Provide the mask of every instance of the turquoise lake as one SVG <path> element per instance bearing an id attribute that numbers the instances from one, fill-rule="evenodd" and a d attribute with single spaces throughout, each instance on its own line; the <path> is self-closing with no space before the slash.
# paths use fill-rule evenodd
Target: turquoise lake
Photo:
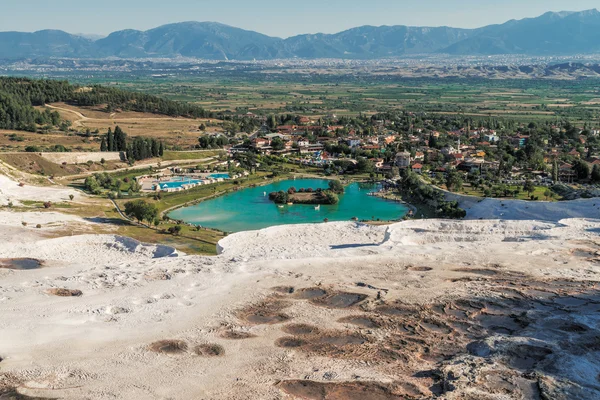
<path id="1" fill-rule="evenodd" d="M 339 203 L 335 205 L 321 205 L 320 210 L 315 210 L 314 205 L 296 205 L 279 207 L 268 199 L 268 193 L 282 190 L 286 191 L 292 186 L 297 189 L 304 188 L 328 188 L 328 181 L 320 179 L 300 179 L 283 181 L 259 187 L 245 189 L 189 207 L 181 208 L 169 213 L 169 217 L 190 223 L 229 232 L 236 232 L 262 229 L 271 226 L 289 224 L 320 223 L 326 218 L 330 221 L 350 221 L 354 216 L 361 220 L 365 219 L 398 220 L 408 212 L 408 208 L 401 203 L 385 200 L 367 194 L 377 189 L 377 185 L 354 183 L 346 187 L 345 193 L 341 195 Z"/>

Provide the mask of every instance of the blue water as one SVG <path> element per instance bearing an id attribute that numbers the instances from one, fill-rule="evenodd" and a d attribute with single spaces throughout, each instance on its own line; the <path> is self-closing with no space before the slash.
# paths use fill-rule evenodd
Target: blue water
<path id="1" fill-rule="evenodd" d="M 354 217 L 363 220 L 379 219 L 384 220 L 396 220 L 402 218 L 409 210 L 401 203 L 395 202 L 368 195 L 368 193 L 377 189 L 376 185 L 355 183 L 347 186 L 344 194 L 340 196 L 340 202 L 335 205 L 321 205 L 320 210 L 316 210 L 314 205 L 296 205 L 280 207 L 269 200 L 268 193 L 281 190 L 287 191 L 292 186 L 298 189 L 303 188 L 328 188 L 328 181 L 320 179 L 303 179 L 301 180 L 287 180 L 260 187 L 249 188 L 200 203 L 200 204 L 176 210 L 168 214 L 171 218 L 229 232 L 236 232 L 261 229 L 275 225 L 309 223 L 320 223 L 326 218 L 330 221 L 349 221 Z"/>
<path id="2" fill-rule="evenodd" d="M 159 184 L 161 189 L 164 189 L 165 187 L 170 188 L 177 188 L 181 187 L 186 184 L 203 182 L 201 180 L 193 179 L 185 179 L 180 181 L 160 182 Z"/>
<path id="3" fill-rule="evenodd" d="M 216 173 L 208 176 L 208 178 L 213 179 L 228 179 L 230 178 L 229 174 L 225 173 Z"/>

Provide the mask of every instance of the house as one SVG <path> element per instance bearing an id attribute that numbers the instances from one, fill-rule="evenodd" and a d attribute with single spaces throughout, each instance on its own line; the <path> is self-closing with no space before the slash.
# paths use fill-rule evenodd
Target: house
<path id="1" fill-rule="evenodd" d="M 264 136 L 265 139 L 269 140 L 273 140 L 274 138 L 278 138 L 284 140 L 285 140 L 287 136 L 280 133 L 269 133 Z"/>
<path id="2" fill-rule="evenodd" d="M 381 148 L 377 145 L 363 145 L 361 148 L 361 149 L 367 151 L 378 150 Z"/>
<path id="3" fill-rule="evenodd" d="M 457 151 L 454 147 L 451 146 L 447 146 L 449 147 L 444 147 L 441 151 L 443 155 L 449 156 L 458 153 L 458 149 Z"/>
<path id="4" fill-rule="evenodd" d="M 456 162 L 464 161 L 464 155 L 461 153 L 451 154 L 451 159 Z"/>
<path id="5" fill-rule="evenodd" d="M 511 142 L 513 145 L 518 147 L 521 148 L 525 146 L 529 138 L 528 136 L 522 135 L 518 135 L 518 136 L 511 138 Z"/>
<path id="6" fill-rule="evenodd" d="M 347 145 L 352 148 L 360 146 L 361 142 L 362 142 L 360 138 L 352 137 L 351 137 L 346 140 Z"/>
<path id="7" fill-rule="evenodd" d="M 268 139 L 262 138 L 256 138 L 252 140 L 252 146 L 256 148 L 260 148 L 269 146 L 270 145 L 270 141 Z"/>
<path id="8" fill-rule="evenodd" d="M 471 173 L 473 173 L 477 171 L 482 171 L 484 163 L 484 161 L 482 160 L 469 160 L 459 164 L 457 167 L 459 170 Z"/>
<path id="9" fill-rule="evenodd" d="M 392 135 L 388 136 L 387 135 L 384 139 L 384 143 L 387 145 L 391 144 L 392 143 L 396 140 L 396 136 Z"/>
<path id="10" fill-rule="evenodd" d="M 419 163 L 415 163 L 417 164 L 412 165 L 411 170 L 416 173 L 421 174 L 422 172 L 423 165 Z"/>
<path id="11" fill-rule="evenodd" d="M 305 147 L 309 146 L 310 143 L 308 139 L 300 136 L 297 136 L 291 139 L 296 143 L 298 147 Z"/>
<path id="12" fill-rule="evenodd" d="M 491 134 L 486 134 L 484 137 L 485 141 L 489 142 L 490 143 L 496 143 L 500 141 L 500 137 L 494 133 L 489 133 Z"/>
<path id="13" fill-rule="evenodd" d="M 396 154 L 394 165 L 395 164 L 397 167 L 402 168 L 408 168 L 410 165 L 411 160 L 411 156 L 410 153 L 406 152 L 400 152 Z"/>
<path id="14" fill-rule="evenodd" d="M 424 160 L 424 156 L 425 156 L 423 152 L 416 152 L 415 155 L 414 159 L 417 160 L 423 161 Z"/>
<path id="15" fill-rule="evenodd" d="M 568 155 L 578 158 L 580 157 L 580 153 L 575 149 L 571 150 L 568 154 Z"/>
<path id="16" fill-rule="evenodd" d="M 573 171 L 573 165 L 572 165 L 568 163 L 562 163 L 559 167 L 558 175 L 559 177 L 559 181 L 572 183 L 575 179 L 576 175 L 575 171 Z"/>

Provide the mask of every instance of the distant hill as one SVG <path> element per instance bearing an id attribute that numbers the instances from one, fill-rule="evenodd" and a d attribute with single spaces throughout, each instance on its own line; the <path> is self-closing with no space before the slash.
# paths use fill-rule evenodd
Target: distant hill
<path id="1" fill-rule="evenodd" d="M 580 12 L 550 12 L 535 18 L 512 20 L 500 25 L 492 25 L 476 29 L 463 29 L 446 27 L 368 26 L 359 27 L 335 34 L 310 34 L 281 39 L 213 22 L 186 22 L 166 25 L 146 31 L 126 30 L 115 32 L 101 39 L 72 35 L 62 31 L 48 30 L 31 33 L 9 32 L 0 32 L 0 59 L 13 59 L 39 57 L 89 58 L 119 57 L 124 58 L 174 58 L 179 56 L 218 60 L 240 60 L 288 58 L 330 58 L 373 59 L 418 54 L 485 55 L 509 54 L 538 55 L 565 55 L 600 52 L 600 12 L 594 9 Z"/>

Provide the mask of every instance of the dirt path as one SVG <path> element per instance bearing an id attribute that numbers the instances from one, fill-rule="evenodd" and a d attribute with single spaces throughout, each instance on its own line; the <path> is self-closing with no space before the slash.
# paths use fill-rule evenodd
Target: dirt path
<path id="1" fill-rule="evenodd" d="M 72 121 L 74 127 L 83 127 L 82 121 L 88 120 L 91 119 L 85 116 L 81 113 L 70 109 L 53 106 L 54 105 L 45 104 L 45 107 L 70 113 L 75 115 L 80 119 Z"/>
<path id="2" fill-rule="evenodd" d="M 197 163 L 202 163 L 213 162 L 215 159 L 212 157 L 202 159 L 182 160 L 162 161 L 151 163 L 135 165 L 130 167 L 120 168 L 112 170 L 102 171 L 91 171 L 79 174 L 73 175 L 67 175 L 54 178 L 60 180 L 73 180 L 83 178 L 98 173 L 106 172 L 110 174 L 115 173 L 126 171 L 137 170 L 141 170 L 146 169 L 152 167 L 157 167 L 158 169 L 159 163 L 161 168 L 167 167 L 175 165 L 185 165 Z"/>

